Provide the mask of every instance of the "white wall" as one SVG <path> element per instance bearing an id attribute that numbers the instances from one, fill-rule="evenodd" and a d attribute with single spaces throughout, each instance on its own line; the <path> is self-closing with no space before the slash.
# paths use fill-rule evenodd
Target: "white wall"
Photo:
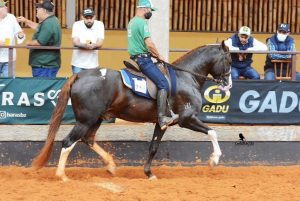
<path id="1" fill-rule="evenodd" d="M 170 1 L 168 0 L 152 0 L 153 6 L 159 10 L 153 12 L 152 18 L 149 21 L 149 25 L 150 29 L 151 37 L 155 44 L 160 54 L 168 61 L 169 57 L 169 11 Z"/>

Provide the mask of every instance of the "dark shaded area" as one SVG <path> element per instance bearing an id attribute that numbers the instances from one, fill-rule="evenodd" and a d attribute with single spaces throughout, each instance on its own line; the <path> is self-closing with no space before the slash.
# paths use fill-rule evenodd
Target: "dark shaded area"
<path id="1" fill-rule="evenodd" d="M 220 165 L 231 166 L 260 165 L 285 165 L 300 164 L 300 142 L 220 142 L 220 146 L 223 154 L 220 160 Z M 212 146 L 210 142 L 185 142 L 163 141 L 154 160 L 154 165 L 186 165 L 190 166 L 197 165 L 205 165 L 212 151 Z M 117 165 L 139 166 L 144 164 L 148 153 L 148 149 L 150 142 L 133 141 L 127 142 L 125 141 L 121 142 L 116 141 L 112 142 L 98 142 L 104 149 L 113 154 Z M 25 166 L 29 166 L 34 157 L 42 147 L 45 142 L 40 142 L 20 141 L 18 142 L 0 142 L 0 165 L 5 166 L 10 165 Z M 97 154 L 84 144 L 79 142 L 70 155 L 68 162 L 68 166 L 93 167 L 103 166 L 102 160 L 100 160 Z M 53 153 L 48 166 L 56 166 L 60 152 L 61 146 L 61 142 L 55 142 Z"/>

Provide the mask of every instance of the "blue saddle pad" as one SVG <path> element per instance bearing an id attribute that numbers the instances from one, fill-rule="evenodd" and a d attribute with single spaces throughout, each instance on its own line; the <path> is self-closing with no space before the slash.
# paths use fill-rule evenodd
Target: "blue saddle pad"
<path id="1" fill-rule="evenodd" d="M 145 78 L 143 77 L 138 76 L 131 73 L 125 68 L 126 69 L 121 69 L 120 71 L 122 78 L 124 84 L 129 88 L 137 95 L 150 99 L 153 99 L 150 94 L 147 86 L 147 82 Z M 175 95 L 176 87 L 176 77 L 175 70 L 169 67 L 168 68 L 170 76 L 171 88 L 171 94 L 172 96 Z"/>

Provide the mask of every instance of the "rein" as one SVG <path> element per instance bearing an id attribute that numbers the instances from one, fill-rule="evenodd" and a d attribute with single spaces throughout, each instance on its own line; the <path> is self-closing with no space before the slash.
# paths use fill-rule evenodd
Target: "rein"
<path id="1" fill-rule="evenodd" d="M 222 84 L 223 82 L 224 81 L 220 80 L 209 77 L 193 72 L 187 69 L 184 69 L 178 66 L 176 66 L 172 64 L 166 62 L 162 62 L 165 64 L 173 68 L 173 69 L 183 71 L 191 74 L 197 77 L 202 77 L 200 78 L 207 80 L 205 81 L 210 81 L 214 82 L 218 84 Z"/>

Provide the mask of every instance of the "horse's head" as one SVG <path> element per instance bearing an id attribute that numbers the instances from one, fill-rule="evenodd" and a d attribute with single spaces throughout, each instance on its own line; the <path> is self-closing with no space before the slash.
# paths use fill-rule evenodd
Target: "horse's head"
<path id="1" fill-rule="evenodd" d="M 220 89 L 226 91 L 230 89 L 232 85 L 231 74 L 231 62 L 232 62 L 230 53 L 228 48 L 223 41 L 220 45 L 211 45 L 203 46 L 196 48 L 192 50 L 175 61 L 173 64 L 178 67 L 175 68 L 188 72 L 195 76 L 201 86 L 205 80 L 211 80 L 207 76 L 208 74 L 212 75 L 215 81 L 221 84 Z"/>
<path id="2" fill-rule="evenodd" d="M 220 89 L 225 91 L 229 90 L 232 86 L 231 71 L 231 62 L 232 64 L 231 56 L 229 52 L 229 49 L 225 44 L 223 40 L 221 44 L 218 48 L 220 50 L 216 53 L 214 62 L 213 63 L 213 67 L 212 67 L 210 72 L 209 73 L 221 84 Z"/>

